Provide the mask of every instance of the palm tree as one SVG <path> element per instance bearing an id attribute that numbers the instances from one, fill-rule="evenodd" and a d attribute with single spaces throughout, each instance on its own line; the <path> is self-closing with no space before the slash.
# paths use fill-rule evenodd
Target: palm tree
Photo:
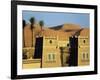
<path id="1" fill-rule="evenodd" d="M 35 18 L 33 17 L 30 18 L 31 28 L 30 26 L 32 33 L 32 48 L 33 46 L 33 31 L 35 22 Z"/>
<path id="2" fill-rule="evenodd" d="M 44 25 L 44 21 L 42 19 L 39 23 L 41 27 L 41 31 Z"/>
<path id="3" fill-rule="evenodd" d="M 22 23 L 23 27 L 23 47 L 25 47 L 25 43 L 24 34 L 24 29 L 26 25 L 26 21 L 24 19 Z"/>

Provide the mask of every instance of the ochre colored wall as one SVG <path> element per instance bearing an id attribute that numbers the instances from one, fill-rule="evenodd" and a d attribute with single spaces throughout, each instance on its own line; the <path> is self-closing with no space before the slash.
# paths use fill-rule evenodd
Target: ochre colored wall
<path id="1" fill-rule="evenodd" d="M 40 68 L 41 64 L 41 60 L 37 59 L 30 59 L 28 60 L 23 60 L 22 68 L 25 69 L 26 69 L 39 68 Z"/>
<path id="2" fill-rule="evenodd" d="M 78 39 L 78 66 L 87 65 L 89 65 L 90 61 L 90 45 L 89 42 L 90 44 L 89 37 L 83 36 L 85 37 L 80 36 Z"/>
<path id="3" fill-rule="evenodd" d="M 43 48 L 42 61 L 42 67 L 61 67 L 61 55 L 59 51 L 59 48 L 57 47 L 58 43 L 57 42 L 57 38 L 48 38 L 50 37 L 46 38 L 48 37 L 43 37 Z M 49 59 L 50 56 L 48 55 L 55 55 L 54 56 L 54 58 L 55 59 Z M 50 43 L 50 40 L 52 40 L 52 43 Z M 51 56 L 52 58 L 53 56 Z"/>
<path id="4" fill-rule="evenodd" d="M 22 42 L 25 42 L 25 47 L 31 47 L 32 45 L 32 32 L 29 26 L 26 26 L 24 29 L 24 41 Z"/>

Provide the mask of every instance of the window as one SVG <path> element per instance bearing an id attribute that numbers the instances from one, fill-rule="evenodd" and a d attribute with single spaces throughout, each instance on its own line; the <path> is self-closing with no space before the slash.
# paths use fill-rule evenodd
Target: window
<path id="1" fill-rule="evenodd" d="M 87 52 L 87 59 L 89 59 L 89 54 Z"/>
<path id="2" fill-rule="evenodd" d="M 55 54 L 52 54 L 53 60 L 55 60 Z"/>
<path id="3" fill-rule="evenodd" d="M 82 56 L 82 60 L 88 60 L 89 58 L 89 54 L 87 53 L 83 53 Z"/>
<path id="4" fill-rule="evenodd" d="M 59 46 L 56 46 L 56 50 L 58 47 Z"/>
<path id="5" fill-rule="evenodd" d="M 25 53 L 23 53 L 23 59 L 27 59 L 27 54 Z"/>
<path id="6" fill-rule="evenodd" d="M 49 54 L 48 55 L 48 60 L 50 61 L 54 61 L 55 59 L 55 54 L 51 54 L 53 53 Z"/>
<path id="7" fill-rule="evenodd" d="M 83 61 L 85 58 L 85 53 L 83 53 Z"/>
<path id="8" fill-rule="evenodd" d="M 24 50 L 22 56 L 23 59 L 28 59 L 27 50 Z"/>
<path id="9" fill-rule="evenodd" d="M 52 40 L 48 41 L 51 43 L 49 44 L 52 44 Z"/>
<path id="10" fill-rule="evenodd" d="M 48 54 L 48 59 L 51 60 L 51 54 Z"/>
<path id="11" fill-rule="evenodd" d="M 67 47 L 69 47 L 69 43 L 68 42 Z"/>
<path id="12" fill-rule="evenodd" d="M 84 43 L 87 41 L 83 40 L 83 44 Z"/>

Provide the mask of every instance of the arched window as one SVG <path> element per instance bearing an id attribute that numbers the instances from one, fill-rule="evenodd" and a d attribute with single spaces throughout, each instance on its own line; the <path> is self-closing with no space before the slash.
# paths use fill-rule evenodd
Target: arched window
<path id="1" fill-rule="evenodd" d="M 52 40 L 48 41 L 51 43 L 49 44 L 52 44 Z"/>
<path id="2" fill-rule="evenodd" d="M 67 47 L 69 47 L 69 43 L 68 42 Z"/>
<path id="3" fill-rule="evenodd" d="M 83 40 L 83 44 L 84 43 L 87 41 Z"/>

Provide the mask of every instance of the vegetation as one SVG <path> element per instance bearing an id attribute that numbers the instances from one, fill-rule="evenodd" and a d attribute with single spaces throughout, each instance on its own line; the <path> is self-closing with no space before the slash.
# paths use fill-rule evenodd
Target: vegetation
<path id="1" fill-rule="evenodd" d="M 44 25 L 44 21 L 42 19 L 39 23 L 41 27 L 41 31 Z"/>
<path id="2" fill-rule="evenodd" d="M 31 17 L 30 20 L 31 25 L 32 37 L 32 48 L 33 46 L 33 31 L 35 22 L 35 18 L 33 17 Z"/>
<path id="3" fill-rule="evenodd" d="M 34 30 L 35 26 L 34 25 L 36 22 L 35 17 L 31 17 L 29 20 L 30 24 L 31 23 L 30 27 L 32 34 L 32 43 L 31 47 L 34 47 L 34 41 L 33 40 L 35 36 L 34 34 Z M 38 22 L 41 28 L 41 31 L 44 25 L 44 21 L 42 20 Z M 24 19 L 23 22 L 23 30 L 25 26 L 26 25 L 26 21 Z M 23 40 L 24 38 L 24 30 L 23 32 Z M 25 40 L 24 42 L 24 47 L 25 45 Z"/>

